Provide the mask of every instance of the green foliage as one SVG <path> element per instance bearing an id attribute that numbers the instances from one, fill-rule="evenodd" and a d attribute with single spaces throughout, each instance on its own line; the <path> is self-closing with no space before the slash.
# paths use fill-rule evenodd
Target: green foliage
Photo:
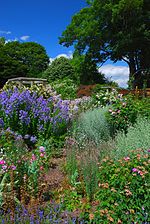
<path id="1" fill-rule="evenodd" d="M 63 204 L 63 208 L 66 210 L 71 211 L 71 212 L 76 210 L 77 209 L 81 208 L 81 195 L 80 195 L 74 190 L 75 191 L 67 190 L 65 192 L 64 190 L 63 198 L 61 198 Z"/>
<path id="2" fill-rule="evenodd" d="M 3 195 L 9 193 L 14 194 L 13 190 L 11 189 L 13 188 L 15 192 L 15 197 L 21 201 L 21 197 L 20 192 L 22 188 L 23 187 L 27 194 L 31 196 L 36 196 L 38 192 L 39 188 L 39 179 L 41 174 L 47 169 L 49 161 L 51 154 L 47 153 L 47 152 L 43 146 L 40 146 L 31 151 L 27 146 L 21 137 L 21 136 L 16 133 L 13 132 L 9 129 L 5 130 L 7 131 L 1 130 L 0 135 L 1 135 L 0 150 L 1 148 L 0 166 L 0 179 L 1 185 L 4 180 L 5 179 L 5 189 L 4 186 L 1 190 L 3 194 Z M 5 178 L 5 177 L 7 173 L 7 177 Z"/>
<path id="3" fill-rule="evenodd" d="M 46 151 L 47 154 L 52 156 L 53 157 L 61 157 L 62 155 L 62 149 L 64 146 L 65 142 L 66 132 L 65 134 L 60 136 L 54 135 L 53 135 L 47 139 L 46 140 L 43 138 L 42 137 L 38 139 L 37 144 L 36 142 L 36 146 L 38 146 L 38 147 L 42 145 L 43 146 L 45 147 Z"/>
<path id="4" fill-rule="evenodd" d="M 74 15 L 71 22 L 67 27 L 60 38 L 60 43 L 67 47 L 74 45 L 77 51 L 81 54 L 86 54 L 95 59 L 99 62 L 104 62 L 109 59 L 113 60 L 115 62 L 119 60 L 123 60 L 128 63 L 130 71 L 130 76 L 131 76 L 141 69 L 148 69 L 150 66 L 149 58 L 150 58 L 149 44 L 150 46 L 149 40 L 150 36 L 148 19 L 149 17 L 149 4 L 148 0 L 133 0 L 132 2 L 128 0 L 112 1 L 95 0 L 91 1 L 87 1 L 87 6 Z M 143 85 L 143 78 L 140 79 L 141 83 L 137 83 L 141 86 Z M 136 81 L 138 79 L 138 75 L 134 77 Z"/>
<path id="5" fill-rule="evenodd" d="M 93 60 L 92 59 L 90 55 L 81 55 L 76 52 L 75 52 L 72 59 L 71 58 L 71 63 L 74 68 L 75 74 L 75 75 L 77 78 L 78 81 L 79 79 L 80 84 L 92 84 L 99 83 L 103 84 L 107 81 L 106 80 L 104 76 L 104 75 L 99 72 L 98 69 L 96 62 Z"/>
<path id="6" fill-rule="evenodd" d="M 89 154 L 89 158 L 88 156 L 83 159 L 83 156 L 82 159 L 81 168 L 81 172 L 83 176 L 85 188 L 86 194 L 90 202 L 91 201 L 94 199 L 94 195 L 96 192 L 98 184 L 98 180 L 97 176 L 98 172 L 98 165 L 94 159 L 95 158 L 92 158 Z"/>
<path id="7" fill-rule="evenodd" d="M 44 48 L 44 47 L 39 44 L 32 42 L 21 43 L 17 41 L 12 41 L 14 42 L 9 42 L 4 44 L 0 44 L 0 59 L 1 57 L 0 64 L 0 78 L 3 82 L 4 78 L 6 80 L 13 77 L 25 76 L 28 77 L 35 77 L 39 75 L 41 73 L 47 68 L 49 61 L 49 59 Z"/>
<path id="8" fill-rule="evenodd" d="M 114 156 L 117 158 L 128 155 L 129 150 L 134 150 L 135 148 L 140 149 L 147 150 L 150 146 L 150 120 L 140 117 L 139 119 L 138 117 L 136 124 L 135 122 L 134 126 L 130 126 L 127 131 L 127 134 L 121 132 L 117 133 L 117 135 L 115 138 L 115 143 Z"/>
<path id="9" fill-rule="evenodd" d="M 61 58 L 57 58 L 53 61 L 51 63 L 47 69 L 43 74 L 43 78 L 47 78 L 49 82 L 51 82 L 68 77 L 69 78 L 74 79 L 74 70 L 70 62 L 70 59 L 68 59 L 64 57 L 59 57 Z"/>
<path id="10" fill-rule="evenodd" d="M 67 150 L 66 163 L 66 170 L 68 174 L 71 185 L 75 187 L 79 184 L 81 184 L 78 181 L 78 177 L 79 175 L 78 170 L 78 166 L 76 156 L 76 151 L 73 147 Z"/>
<path id="11" fill-rule="evenodd" d="M 56 96 L 56 92 L 52 87 L 51 85 L 47 84 L 46 85 L 40 84 L 35 84 L 29 87 L 28 87 L 24 85 L 19 85 L 18 83 L 14 82 L 6 82 L 6 83 L 3 88 L 3 90 L 8 92 L 9 90 L 14 91 L 15 87 L 16 88 L 21 92 L 26 91 L 24 90 L 29 90 L 32 94 L 36 93 L 38 97 L 43 96 L 44 99 L 47 99 L 53 96 Z"/>
<path id="12" fill-rule="evenodd" d="M 106 119 L 105 115 L 108 110 L 107 106 L 106 108 L 101 108 L 90 110 L 80 115 L 74 130 L 74 134 L 77 141 L 81 147 L 84 147 L 84 144 L 87 144 L 87 142 L 93 142 L 93 144 L 98 145 L 103 142 L 108 140 L 110 136 L 110 128 Z"/>
<path id="13" fill-rule="evenodd" d="M 134 97 L 134 96 L 131 95 L 123 99 L 119 99 L 113 104 L 111 109 L 109 110 L 109 114 L 108 119 L 109 121 L 112 125 L 114 129 L 114 131 L 119 130 L 121 130 L 127 132 L 127 130 L 130 125 L 135 123 L 138 115 L 140 115 L 144 117 L 150 117 L 150 101 L 148 98 L 139 100 Z"/>
<path id="14" fill-rule="evenodd" d="M 95 199 L 99 201 L 99 204 L 94 215 L 94 223 L 129 223 L 134 222 L 145 223 L 149 221 L 148 213 L 150 208 L 149 205 L 150 196 L 149 191 L 150 186 L 149 181 L 150 176 L 149 175 L 150 168 L 149 163 L 149 154 L 140 155 L 137 150 L 130 153 L 131 157 L 125 157 L 122 159 L 117 161 L 113 161 L 109 159 L 105 159 L 100 166 L 98 175 L 99 181 L 99 189 L 97 192 Z"/>
<path id="15" fill-rule="evenodd" d="M 77 84 L 72 79 L 68 78 L 63 78 L 65 79 L 58 79 L 50 84 L 52 85 L 50 86 L 54 87 L 52 88 L 56 90 L 57 94 L 60 94 L 62 99 L 73 99 L 77 98 Z"/>
<path id="16" fill-rule="evenodd" d="M 101 90 L 97 91 L 97 89 L 93 91 L 97 92 L 94 94 L 92 94 L 92 96 L 95 102 L 95 106 L 97 107 L 109 105 L 115 103 L 119 98 L 121 101 L 121 97 L 115 89 L 111 89 L 111 90 L 110 92 L 109 88 L 105 87 L 107 88 L 102 88 L 101 86 Z"/>

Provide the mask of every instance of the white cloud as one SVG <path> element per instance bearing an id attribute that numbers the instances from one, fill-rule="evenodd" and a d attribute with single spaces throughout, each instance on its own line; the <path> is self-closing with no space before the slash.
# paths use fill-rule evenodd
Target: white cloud
<path id="1" fill-rule="evenodd" d="M 64 57 L 69 59 L 73 58 L 73 54 L 72 51 L 69 51 L 67 54 L 63 53 L 58 55 L 54 58 L 50 58 L 49 61 L 50 59 L 50 63 L 56 59 L 57 58 Z"/>
<path id="2" fill-rule="evenodd" d="M 126 66 L 117 66 L 111 64 L 105 65 L 99 68 L 99 71 L 103 73 L 108 78 L 112 78 L 110 79 L 118 83 L 119 85 L 119 86 L 123 87 L 127 87 L 127 83 L 129 79 L 129 68 Z"/>
<path id="3" fill-rule="evenodd" d="M 8 35 L 11 34 L 11 31 L 1 31 L 0 29 L 0 34 L 4 34 Z"/>
<path id="4" fill-rule="evenodd" d="M 26 35 L 19 38 L 23 41 L 24 41 L 28 40 L 30 37 L 31 36 Z"/>

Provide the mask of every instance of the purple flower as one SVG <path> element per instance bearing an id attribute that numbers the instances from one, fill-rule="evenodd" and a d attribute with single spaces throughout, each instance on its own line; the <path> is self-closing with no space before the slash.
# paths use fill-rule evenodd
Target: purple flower
<path id="1" fill-rule="evenodd" d="M 0 127 L 4 127 L 4 122 L 2 118 L 0 118 Z"/>
<path id="2" fill-rule="evenodd" d="M 30 140 L 32 143 L 36 143 L 37 139 L 37 137 L 36 136 L 32 136 L 31 135 Z"/>
<path id="3" fill-rule="evenodd" d="M 42 96 L 39 97 L 36 92 L 32 92 L 28 90 L 23 90 L 22 93 L 19 89 L 15 88 L 12 90 L 2 91 L 0 94 L 0 107 L 3 118 L 0 118 L 0 127 L 4 125 L 4 120 L 6 120 L 7 128 L 9 125 L 11 129 L 19 132 L 24 135 L 25 129 L 27 134 L 30 133 L 30 134 L 34 133 L 45 134 L 49 137 L 53 133 L 60 128 L 65 128 L 68 123 L 73 116 L 71 116 L 72 112 L 75 113 L 77 109 L 78 101 L 76 104 L 74 100 L 74 106 L 70 100 L 63 100 L 58 96 L 53 96 L 47 99 Z M 31 141 L 36 141 L 35 136 L 32 136 Z M 26 134 L 23 139 L 29 139 Z M 73 112 L 73 107 L 75 108 Z"/>
<path id="4" fill-rule="evenodd" d="M 138 169 L 137 168 L 133 168 L 132 171 L 133 172 L 138 172 Z"/>
<path id="5" fill-rule="evenodd" d="M 22 140 L 22 135 L 17 135 L 16 138 L 17 142 L 18 141 Z"/>
<path id="6" fill-rule="evenodd" d="M 41 152 L 45 152 L 45 147 L 41 146 L 39 148 L 40 153 Z"/>
<path id="7" fill-rule="evenodd" d="M 16 166 L 15 165 L 11 165 L 11 167 L 9 167 L 13 170 L 16 170 Z"/>

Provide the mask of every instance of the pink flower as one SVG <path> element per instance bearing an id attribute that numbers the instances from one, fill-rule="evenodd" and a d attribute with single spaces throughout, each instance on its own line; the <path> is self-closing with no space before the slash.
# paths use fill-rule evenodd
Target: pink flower
<path id="1" fill-rule="evenodd" d="M 138 173 L 140 176 L 143 176 L 144 174 L 145 173 L 139 170 Z"/>
<path id="2" fill-rule="evenodd" d="M 39 148 L 40 152 L 45 152 L 45 147 L 41 146 Z"/>
<path id="3" fill-rule="evenodd" d="M 44 153 L 42 153 L 41 152 L 40 157 L 44 157 Z"/>
<path id="4" fill-rule="evenodd" d="M 16 170 L 16 166 L 12 165 L 10 168 L 13 170 Z"/>
<path id="5" fill-rule="evenodd" d="M 138 169 L 137 168 L 133 168 L 132 171 L 133 172 L 138 172 Z"/>
<path id="6" fill-rule="evenodd" d="M 42 166 L 40 166 L 40 170 L 43 170 L 45 168 Z"/>
<path id="7" fill-rule="evenodd" d="M 4 170 L 8 169 L 7 168 L 7 165 L 3 165 L 2 168 Z"/>
<path id="8" fill-rule="evenodd" d="M 6 164 L 5 163 L 5 161 L 4 160 L 0 160 L 0 165 Z"/>
<path id="9" fill-rule="evenodd" d="M 33 153 L 32 155 L 32 161 L 35 161 L 36 159 L 36 157 Z"/>
<path id="10" fill-rule="evenodd" d="M 148 149 L 147 152 L 150 152 L 150 149 Z"/>
<path id="11" fill-rule="evenodd" d="M 124 157 L 125 162 L 126 161 L 130 160 L 130 157 Z"/>

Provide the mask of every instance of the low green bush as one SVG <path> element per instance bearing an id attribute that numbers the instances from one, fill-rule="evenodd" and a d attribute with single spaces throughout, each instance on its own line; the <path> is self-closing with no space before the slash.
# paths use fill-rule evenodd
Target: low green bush
<path id="1" fill-rule="evenodd" d="M 115 101 L 120 101 L 122 99 L 122 95 L 120 94 L 118 94 L 117 90 L 112 88 L 106 87 L 107 88 L 102 87 L 104 88 L 100 87 L 102 88 L 98 91 L 94 93 L 93 91 L 92 97 L 95 103 L 95 107 L 103 107 L 107 105 L 109 105 L 115 103 L 117 102 Z"/>
<path id="2" fill-rule="evenodd" d="M 145 117 L 150 117 L 150 98 L 138 99 L 131 95 L 130 95 L 121 100 L 119 99 L 115 102 L 114 102 L 109 111 L 107 118 L 109 122 L 112 126 L 114 131 L 115 132 L 119 130 L 124 131 L 127 133 L 127 130 L 129 126 L 134 124 L 135 123 L 137 118 L 139 115 Z"/>
<path id="3" fill-rule="evenodd" d="M 108 159 L 103 160 L 102 164 L 100 164 L 98 177 L 99 179 L 99 189 L 96 194 L 95 200 L 98 204 L 95 212 L 93 212 L 92 221 L 96 224 L 103 223 L 107 224 L 112 223 L 145 223 L 149 223 L 150 219 L 149 215 L 150 207 L 149 200 L 150 202 L 150 196 L 149 192 L 150 186 L 149 181 L 150 177 L 149 173 L 150 169 L 149 162 L 149 157 L 148 152 L 142 155 L 137 151 L 132 152 L 132 157 L 125 157 L 122 159 L 115 161 Z"/>
<path id="4" fill-rule="evenodd" d="M 150 148 L 150 119 L 139 117 L 137 120 L 136 124 L 133 125 L 135 126 L 130 126 L 127 131 L 127 134 L 123 133 L 124 132 L 119 132 L 116 136 L 114 142 L 115 140 L 115 145 L 114 156 L 118 158 L 123 156 L 127 156 L 129 151 L 130 150 L 141 148 L 141 149 L 146 150 L 149 148 Z"/>
<path id="5" fill-rule="evenodd" d="M 56 90 L 57 94 L 60 94 L 62 99 L 76 99 L 77 97 L 77 87 L 78 89 L 76 82 L 69 78 L 65 78 L 63 79 L 59 79 L 51 83 L 51 86 L 54 87 L 52 88 Z"/>
<path id="6" fill-rule="evenodd" d="M 106 119 L 105 115 L 108 110 L 108 107 L 105 108 L 97 108 L 99 109 L 90 110 L 86 112 L 81 114 L 77 122 L 73 131 L 76 139 L 79 144 L 79 146 L 85 144 L 83 143 L 88 144 L 88 142 L 94 142 L 92 143 L 98 145 L 101 143 L 108 140 L 110 137 L 110 128 Z"/>

